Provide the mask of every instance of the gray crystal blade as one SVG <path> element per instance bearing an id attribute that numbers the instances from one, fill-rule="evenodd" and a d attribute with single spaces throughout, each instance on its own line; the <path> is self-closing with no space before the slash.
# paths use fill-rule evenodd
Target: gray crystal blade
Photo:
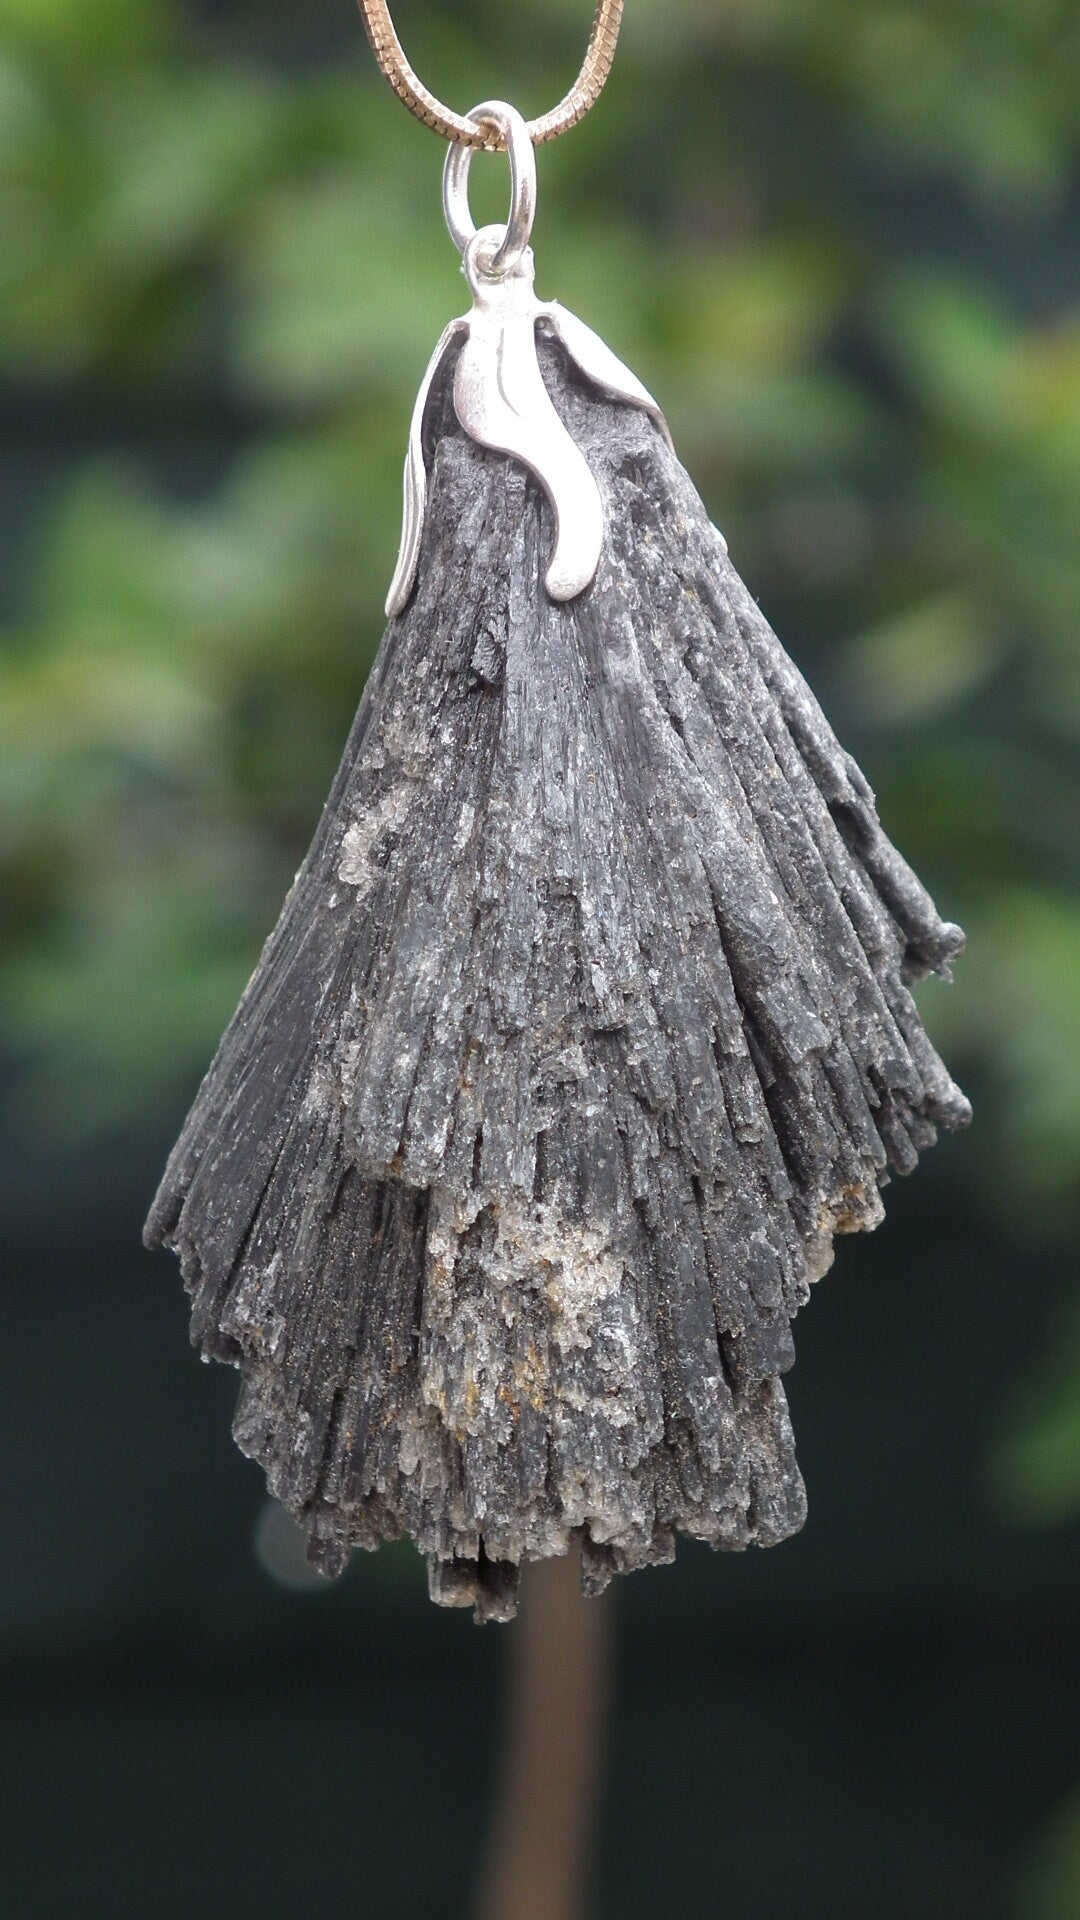
<path id="1" fill-rule="evenodd" d="M 553 534 L 548 499 L 517 463 L 474 444 L 455 419 L 448 371 L 435 381 L 427 420 L 435 453 L 416 592 L 388 630 L 315 840 L 171 1157 L 146 1232 L 179 1252 L 201 1350 L 242 1369 L 236 1437 L 309 1531 L 316 1563 L 336 1572 L 353 1548 L 408 1532 L 430 1559 L 434 1597 L 506 1618 L 520 1561 L 581 1545 L 587 1585 L 672 1556 L 680 1532 L 728 1549 L 776 1542 L 801 1526 L 805 1503 L 780 1376 L 793 1360 L 791 1323 L 840 1234 L 877 1224 L 882 1183 L 969 1111 L 921 1026 L 907 982 L 947 966 L 962 942 L 881 830 L 870 790 L 738 576 L 687 477 L 649 415 L 598 396 L 551 341 L 540 346 L 549 393 L 603 491 L 608 529 L 594 585 L 569 605 L 553 605 L 542 583 Z"/>

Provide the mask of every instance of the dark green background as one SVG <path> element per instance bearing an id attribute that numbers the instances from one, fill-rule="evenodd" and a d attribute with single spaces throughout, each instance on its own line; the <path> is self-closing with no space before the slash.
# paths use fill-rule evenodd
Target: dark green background
<path id="1" fill-rule="evenodd" d="M 464 1914 L 492 1772 L 505 1632 L 431 1609 L 410 1549 L 360 1559 L 336 1588 L 295 1589 L 256 1474 L 228 1440 L 233 1376 L 194 1365 L 176 1268 L 139 1252 L 138 1229 L 167 1147 L 313 827 L 375 647 L 396 541 L 407 412 L 435 336 L 465 297 L 438 210 L 442 150 L 379 83 L 348 0 L 185 7 L 173 0 L 0 0 L 0 541 L 7 585 L 0 669 L 0 857 L 3 861 L 4 1563 L 0 1578 L 5 1758 L 0 1877 L 17 1920 Z M 890 1191 L 888 1224 L 841 1252 L 802 1320 L 790 1390 L 812 1515 L 799 1540 L 745 1561 L 686 1549 L 675 1568 L 636 1576 L 618 1590 L 618 1694 L 599 1854 L 598 1914 L 805 1920 L 1075 1920 L 1079 1909 L 1080 1322 L 1074 1278 L 1080 1138 L 1080 913 L 1075 892 L 1080 606 L 1080 8 L 1068 0 L 632 0 L 613 82 L 591 118 L 540 158 L 538 283 L 594 324 L 655 392 L 734 557 L 878 790 L 886 826 L 971 939 L 955 985 L 920 992 L 930 1027 L 976 1104 L 976 1125 Z M 575 70 L 588 4 L 400 4 L 399 21 L 418 69 L 458 105 L 503 92 L 528 113 L 546 109 Z M 474 168 L 481 213 L 498 214 L 501 168 Z"/>

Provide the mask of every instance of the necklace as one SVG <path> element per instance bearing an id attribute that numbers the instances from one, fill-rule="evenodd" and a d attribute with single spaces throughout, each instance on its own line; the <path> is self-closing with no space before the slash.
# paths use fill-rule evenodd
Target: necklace
<path id="1" fill-rule="evenodd" d="M 411 73 L 382 0 L 360 0 L 379 63 L 411 110 L 449 139 L 443 206 L 473 302 L 442 334 L 420 390 L 408 439 L 402 538 L 380 650 L 318 832 L 173 1152 L 147 1226 L 147 1241 L 179 1252 L 201 1351 L 242 1371 L 235 1437 L 307 1530 L 314 1564 L 337 1573 L 353 1550 L 407 1532 L 428 1557 L 432 1597 L 494 1619 L 511 1617 L 521 1562 L 578 1550 L 587 1593 L 617 1573 L 672 1559 L 680 1532 L 728 1549 L 777 1542 L 801 1527 L 806 1506 L 780 1377 L 794 1357 L 790 1325 L 842 1233 L 876 1226 L 889 1170 L 908 1172 L 939 1127 L 962 1127 L 971 1111 L 926 1037 L 908 985 L 947 967 L 964 942 L 884 835 L 869 787 L 739 577 L 674 451 L 657 402 L 583 321 L 534 293 L 535 144 L 571 127 L 598 95 L 611 63 L 622 5 L 601 0 L 580 80 L 555 110 L 530 126 L 504 101 L 453 115 Z M 481 145 L 507 152 L 512 197 L 506 222 L 476 229 L 468 207 L 469 162 Z"/>

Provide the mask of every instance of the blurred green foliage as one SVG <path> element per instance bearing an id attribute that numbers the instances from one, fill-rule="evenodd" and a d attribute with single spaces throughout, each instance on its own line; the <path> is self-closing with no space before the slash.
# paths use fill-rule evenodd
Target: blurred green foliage
<path id="1" fill-rule="evenodd" d="M 20 1110 L 57 1131 L 126 1124 L 181 1097 L 208 1058 L 315 819 L 377 639 L 398 527 L 400 464 L 410 403 L 438 329 L 464 299 L 439 211 L 440 149 L 384 88 L 346 1 L 196 11 L 167 0 L 0 0 L 0 381 L 20 398 L 14 425 L 38 451 L 66 435 L 82 454 L 53 466 L 20 519 L 11 615 L 0 659 L 0 854 L 10 927 L 3 964 L 3 1034 L 17 1061 Z M 961 992 L 924 1001 L 936 1036 L 981 1095 L 977 1134 L 957 1169 L 1003 1222 L 1022 1219 L 1032 1262 L 1072 1241 L 1080 1157 L 1080 918 L 1076 890 L 1076 767 L 1080 742 L 1080 328 L 1076 269 L 1058 239 L 1076 182 L 1080 9 L 1070 0 L 631 0 L 615 78 L 602 104 L 572 138 L 542 152 L 539 281 L 596 326 L 664 402 L 678 443 L 736 557 L 876 779 L 888 828 L 970 934 Z M 486 0 L 456 7 L 402 2 L 401 25 L 417 68 L 457 105 L 500 92 L 536 113 L 563 91 L 586 32 L 583 0 L 521 10 Z M 1045 1377 L 1021 1392 L 994 1471 L 997 1491 L 1013 1510 L 1048 1520 L 1080 1507 L 1080 1329 L 1070 1329 Z M 1030 1896 L 1041 1920 L 1080 1910 L 1080 1810 Z M 475 168 L 482 213 L 496 218 L 504 183 L 491 162 Z"/>

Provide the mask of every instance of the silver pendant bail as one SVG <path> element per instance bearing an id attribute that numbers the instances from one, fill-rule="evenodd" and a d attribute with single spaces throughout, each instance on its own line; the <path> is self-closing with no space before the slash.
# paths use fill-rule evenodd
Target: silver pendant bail
<path id="1" fill-rule="evenodd" d="M 511 177 L 511 203 L 503 238 L 483 268 L 493 278 L 514 272 L 528 246 L 536 211 L 537 185 L 535 154 L 526 123 L 520 113 L 506 102 L 494 100 L 478 104 L 466 117 L 480 126 L 486 122 L 496 126 L 506 141 Z M 475 148 L 454 144 L 447 152 L 443 175 L 443 205 L 447 228 L 459 252 L 463 254 L 478 232 L 469 208 L 468 179 Z"/>

